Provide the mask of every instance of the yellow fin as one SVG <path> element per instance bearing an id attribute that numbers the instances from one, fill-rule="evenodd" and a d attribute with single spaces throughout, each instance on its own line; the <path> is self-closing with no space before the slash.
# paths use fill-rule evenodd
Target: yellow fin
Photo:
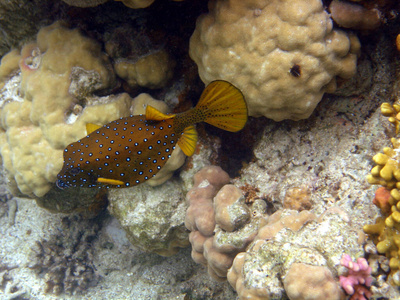
<path id="1" fill-rule="evenodd" d="M 241 130 L 247 122 L 247 106 L 243 95 L 240 90 L 230 83 L 226 81 L 216 80 L 207 85 L 202 94 L 196 107 L 204 113 L 205 117 L 205 122 L 222 129 L 233 132 Z"/>
<path id="2" fill-rule="evenodd" d="M 122 185 L 125 183 L 122 181 L 108 178 L 104 178 L 100 177 L 98 179 L 97 177 L 97 182 L 100 183 L 108 184 L 113 185 Z"/>
<path id="3" fill-rule="evenodd" d="M 188 156 L 192 156 L 194 153 L 198 137 L 197 132 L 194 126 L 195 125 L 192 125 L 185 128 L 182 135 L 179 140 L 178 143 L 179 146 L 184 153 L 184 154 Z"/>
<path id="4" fill-rule="evenodd" d="M 161 121 L 167 119 L 173 118 L 176 115 L 170 115 L 164 114 L 153 107 L 149 105 L 147 105 L 145 114 L 146 120 Z"/>
<path id="5" fill-rule="evenodd" d="M 91 123 L 87 123 L 86 126 L 87 135 L 88 135 L 98 129 L 102 127 L 102 125 L 99 125 Z"/>

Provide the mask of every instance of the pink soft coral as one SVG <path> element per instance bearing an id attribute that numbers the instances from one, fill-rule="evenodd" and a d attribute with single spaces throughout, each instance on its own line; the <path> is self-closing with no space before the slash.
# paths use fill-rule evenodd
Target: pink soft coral
<path id="1" fill-rule="evenodd" d="M 365 300 L 369 299 L 372 295 L 369 289 L 372 283 L 373 279 L 371 276 L 371 267 L 369 267 L 367 260 L 363 258 L 358 258 L 357 262 L 353 262 L 349 254 L 343 254 L 341 261 L 341 265 L 345 266 L 348 270 L 348 274 L 345 276 L 340 276 L 339 279 L 341 287 L 345 290 L 347 294 L 352 295 L 350 299 L 355 300 Z"/>

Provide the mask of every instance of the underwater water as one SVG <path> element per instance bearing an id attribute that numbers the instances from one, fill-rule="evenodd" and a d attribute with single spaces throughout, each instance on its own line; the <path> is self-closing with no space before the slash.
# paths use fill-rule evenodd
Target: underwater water
<path id="1" fill-rule="evenodd" d="M 400 299 L 400 277 L 398 197 L 399 163 L 397 134 L 400 108 L 394 104 L 399 96 L 397 36 L 399 29 L 397 1 L 388 1 L 383 5 L 361 1 L 355 10 L 369 14 L 379 9 L 379 22 L 371 28 L 359 23 L 344 28 L 341 20 L 332 21 L 328 6 L 333 1 L 241 1 L 237 0 L 129 1 L 0 0 L 1 55 L 0 78 L 0 299 L 341 299 L 364 293 L 365 299 Z M 236 88 L 234 94 L 217 85 L 202 90 L 216 79 Z M 143 113 L 144 120 L 121 119 Z M 345 5 L 349 18 L 355 19 L 353 8 Z M 136 155 L 120 154 L 120 149 L 133 150 Z M 91 131 L 96 133 L 92 139 L 84 139 Z M 126 122 L 111 127 L 118 118 Z M 73 164 L 68 155 L 74 151 Z M 74 178 L 87 187 L 79 187 Z M 246 100 L 246 108 L 238 102 Z"/>

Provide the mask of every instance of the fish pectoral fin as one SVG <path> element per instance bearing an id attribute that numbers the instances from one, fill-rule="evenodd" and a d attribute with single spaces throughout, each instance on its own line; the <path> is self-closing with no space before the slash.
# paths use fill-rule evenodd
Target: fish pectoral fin
<path id="1" fill-rule="evenodd" d="M 161 112 L 155 108 L 149 105 L 147 105 L 145 115 L 146 120 L 159 121 L 172 118 L 175 116 L 174 114 L 168 115 Z"/>
<path id="2" fill-rule="evenodd" d="M 185 128 L 182 135 L 179 140 L 178 143 L 179 146 L 184 153 L 184 154 L 188 156 L 192 156 L 194 153 L 198 138 L 197 132 L 194 126 L 195 125 L 192 125 Z"/>
<path id="3" fill-rule="evenodd" d="M 125 183 L 122 181 L 108 178 L 104 178 L 100 177 L 98 179 L 97 177 L 97 182 L 100 183 L 108 184 L 113 185 L 122 185 Z"/>
<path id="4" fill-rule="evenodd" d="M 102 125 L 99 125 L 91 123 L 87 123 L 86 126 L 87 135 L 88 135 L 98 129 L 102 127 Z"/>

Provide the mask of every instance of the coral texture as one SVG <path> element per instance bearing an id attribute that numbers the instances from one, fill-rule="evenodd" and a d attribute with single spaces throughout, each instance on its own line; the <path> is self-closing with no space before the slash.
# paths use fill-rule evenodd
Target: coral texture
<path id="1" fill-rule="evenodd" d="M 82 294 L 87 288 L 96 284 L 98 280 L 93 263 L 93 249 L 91 248 L 92 242 L 95 238 L 98 230 L 97 224 L 91 221 L 85 221 L 76 216 L 71 218 L 65 217 L 62 222 L 60 234 L 52 236 L 52 239 L 48 240 L 37 241 L 35 246 L 32 248 L 31 257 L 29 268 L 36 270 L 39 275 L 44 277 L 46 285 L 45 292 L 58 295 L 64 292 L 67 294 Z M 86 228 L 82 230 L 83 222 Z"/>
<path id="2" fill-rule="evenodd" d="M 400 158 L 399 153 L 400 143 L 400 139 L 395 138 L 391 138 L 392 147 L 384 147 L 382 153 L 377 154 L 372 158 L 376 165 L 372 168 L 371 172 L 367 177 L 368 183 L 382 185 L 385 189 L 383 194 L 378 188 L 373 203 L 380 208 L 383 214 L 383 218 L 377 218 L 375 224 L 365 225 L 363 228 L 365 232 L 371 235 L 379 253 L 383 254 L 390 259 L 389 265 L 391 270 L 390 277 L 396 285 L 400 285 Z M 389 121 L 395 126 L 397 133 L 399 124 L 397 118 L 398 103 L 391 105 L 387 103 L 382 103 L 381 108 L 382 115 L 389 117 Z"/>
<path id="3" fill-rule="evenodd" d="M 286 293 L 290 299 L 341 299 L 342 293 L 336 278 L 340 264 L 340 258 L 343 252 L 349 251 L 356 256 L 362 255 L 363 251 L 358 242 L 358 232 L 351 228 L 348 218 L 344 212 L 337 208 L 332 208 L 318 218 L 312 213 L 305 210 L 300 212 L 288 210 L 278 211 L 269 217 L 267 225 L 260 228 L 257 236 L 247 250 L 237 255 L 231 268 L 228 272 L 228 280 L 238 293 L 241 300 L 253 297 L 260 299 L 282 299 Z M 297 274 L 303 274 L 300 278 Z"/>
<path id="4" fill-rule="evenodd" d="M 103 124 L 122 116 L 129 110 L 131 99 L 126 93 L 119 96 L 99 98 L 90 96 L 96 91 L 106 89 L 114 85 L 115 79 L 106 56 L 101 52 L 100 45 L 84 36 L 77 30 L 70 30 L 64 27 L 59 22 L 40 30 L 37 37 L 37 43 L 27 45 L 21 50 L 20 63 L 20 76 L 15 76 L 5 84 L 2 91 L 5 96 L 0 107 L 1 111 L 0 120 L 1 127 L 0 138 L 1 142 L 0 151 L 9 180 L 23 193 L 29 195 L 43 196 L 50 188 L 63 164 L 62 152 L 66 145 L 86 135 L 85 124 L 90 123 Z"/>
<path id="5" fill-rule="evenodd" d="M 368 9 L 359 4 L 342 1 L 335 0 L 330 3 L 329 8 L 332 18 L 338 25 L 342 27 L 355 29 L 362 30 L 373 30 L 378 28 L 382 24 L 381 16 L 380 12 L 375 8 Z"/>
<path id="6" fill-rule="evenodd" d="M 184 199 L 184 194 L 179 180 L 171 180 L 160 186 L 154 187 L 146 185 L 140 185 L 124 189 L 110 189 L 109 194 L 109 211 L 118 220 L 125 231 L 130 242 L 137 247 L 146 252 L 153 252 L 165 256 L 176 254 L 179 249 L 189 245 L 188 238 L 188 233 L 184 226 L 184 213 L 186 206 Z"/>
<path id="7" fill-rule="evenodd" d="M 207 266 L 208 272 L 212 277 L 218 280 L 225 280 L 227 274 L 227 270 L 231 267 L 233 260 L 237 253 L 244 250 L 247 246 L 254 238 L 260 225 L 261 220 L 260 215 L 265 211 L 265 203 L 261 200 L 255 201 L 251 207 L 246 204 L 242 191 L 233 185 L 226 184 L 229 182 L 229 175 L 219 167 L 213 166 L 207 166 L 195 174 L 193 188 L 188 192 L 186 197 L 189 205 L 186 214 L 185 225 L 191 231 L 189 238 L 192 245 L 192 257 L 196 263 L 200 263 Z"/>
<path id="8" fill-rule="evenodd" d="M 131 88 L 135 88 L 139 86 L 150 88 L 160 88 L 166 85 L 172 79 L 175 62 L 168 53 L 165 48 L 165 41 L 161 37 L 165 36 L 165 32 L 153 30 L 145 30 L 142 26 L 137 27 L 125 25 L 115 29 L 105 44 L 106 52 L 113 58 L 115 71 L 118 76 L 125 80 Z"/>
<path id="9" fill-rule="evenodd" d="M 198 66 L 200 77 L 206 84 L 215 79 L 225 79 L 241 89 L 248 103 L 249 116 L 264 116 L 277 121 L 288 119 L 296 120 L 308 118 L 325 92 L 333 92 L 336 88 L 336 76 L 344 78 L 352 77 L 356 70 L 356 53 L 360 47 L 357 37 L 333 29 L 332 23 L 320 0 L 273 1 L 265 0 L 245 1 L 237 0 L 223 1 L 219 0 L 210 2 L 209 13 L 200 17 L 190 41 L 190 56 Z"/>
<path id="10" fill-rule="evenodd" d="M 331 271 L 326 266 L 317 266 L 300 263 L 293 263 L 290 267 L 283 281 L 285 290 L 290 300 L 309 300 L 328 299 L 332 300 L 337 299 L 341 299 L 342 295 L 337 286 L 337 283 Z"/>
<path id="11" fill-rule="evenodd" d="M 37 38 L 37 43 L 26 45 L 19 56 L 13 51 L 3 58 L 0 68 L 0 77 L 3 87 L 1 91 L 3 96 L 0 101 L 0 142 L 0 151 L 6 171 L 12 186 L 25 194 L 41 197 L 49 191 L 63 162 L 63 150 L 68 144 L 86 136 L 86 124 L 92 123 L 101 125 L 130 114 L 144 113 L 146 105 L 150 103 L 166 112 L 167 106 L 147 95 L 140 95 L 133 101 L 128 94 L 111 95 L 104 97 L 92 96 L 95 92 L 106 91 L 115 85 L 115 77 L 110 63 L 96 42 L 83 36 L 78 30 L 71 30 L 64 27 L 58 22 L 39 31 Z M 173 172 L 184 163 L 185 155 L 178 148 L 165 167 L 149 184 L 158 185 L 171 177 Z M 19 69 L 20 75 L 15 75 Z"/>
<path id="12" fill-rule="evenodd" d="M 365 300 L 371 298 L 372 294 L 369 290 L 373 280 L 371 274 L 372 268 L 368 265 L 368 261 L 364 258 L 358 258 L 357 262 L 353 262 L 349 254 L 343 254 L 341 261 L 341 264 L 348 269 L 348 274 L 345 276 L 340 276 L 339 279 L 341 287 L 345 290 L 348 295 L 355 295 L 350 299 L 356 299 Z"/>

